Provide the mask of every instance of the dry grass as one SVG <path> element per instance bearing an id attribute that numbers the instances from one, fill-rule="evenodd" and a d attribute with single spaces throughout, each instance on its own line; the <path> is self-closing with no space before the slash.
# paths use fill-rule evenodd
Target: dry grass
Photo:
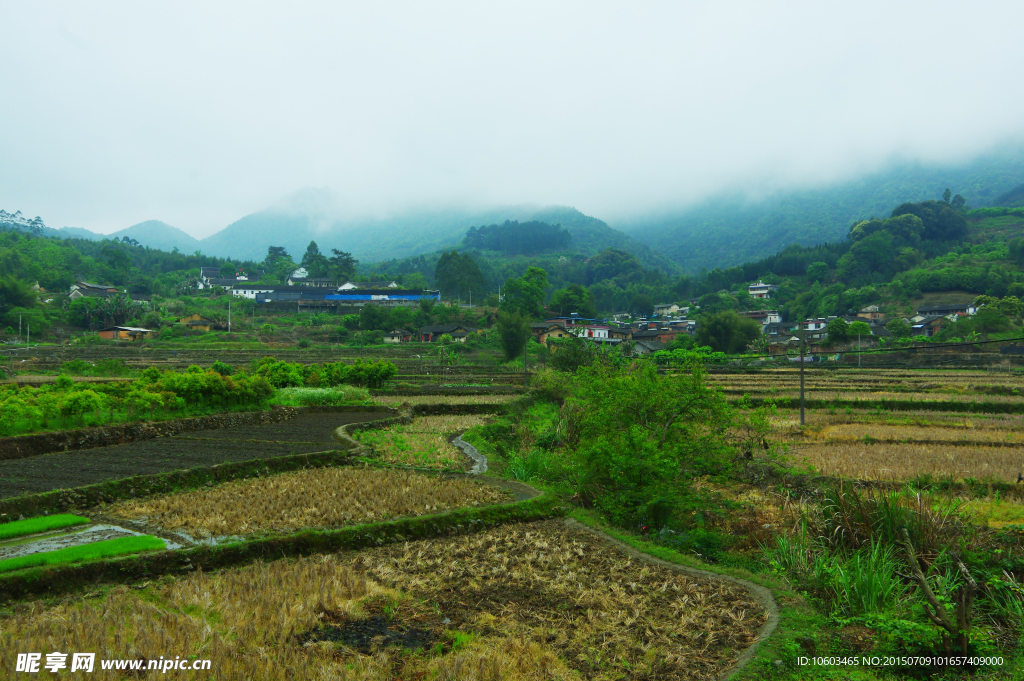
<path id="1" fill-rule="evenodd" d="M 993 427 L 995 424 L 980 424 L 977 428 L 968 420 L 958 427 L 951 424 L 946 426 L 896 425 L 881 423 L 850 423 L 827 426 L 814 434 L 816 440 L 847 441 L 870 439 L 882 441 L 932 441 L 963 444 L 1000 442 L 1005 443 L 1024 444 L 1024 431 Z"/>
<path id="2" fill-rule="evenodd" d="M 395 425 L 385 429 L 360 431 L 356 434 L 359 440 L 373 447 L 378 458 L 384 462 L 428 468 L 465 470 L 469 459 L 457 448 L 448 442 L 450 435 L 484 424 L 484 417 L 476 415 L 445 415 L 416 418 L 410 425 Z"/>
<path id="3" fill-rule="evenodd" d="M 911 400 L 925 402 L 999 403 L 1022 403 L 1024 397 L 1018 396 L 996 395 L 967 393 L 931 392 L 853 391 L 838 389 L 820 390 L 807 387 L 804 392 L 807 400 L 876 402 L 883 401 L 904 401 Z M 744 391 L 752 397 L 776 397 L 799 398 L 799 390 L 787 388 L 782 390 L 767 389 L 760 392 L 752 390 Z"/>
<path id="4" fill-rule="evenodd" d="M 505 404 L 521 397 L 519 394 L 494 394 L 492 395 L 434 395 L 402 396 L 378 395 L 373 398 L 374 402 L 389 406 L 397 407 L 403 404 L 418 405 L 426 405 L 449 404 L 457 405 L 466 404 Z"/>
<path id="5" fill-rule="evenodd" d="M 740 649 L 751 644 L 766 615 L 743 589 L 723 583 L 699 580 L 634 560 L 555 520 L 452 539 L 391 546 L 364 552 L 258 564 L 210 575 L 200 573 L 137 591 L 120 586 L 104 598 L 69 601 L 50 608 L 35 602 L 0 620 L 0 655 L 9 661 L 23 651 L 97 651 L 100 657 L 148 658 L 182 654 L 211 659 L 216 677 L 228 680 L 427 679 L 507 681 L 551 679 L 617 679 L 621 678 L 716 679 Z M 374 614 L 385 614 L 393 627 L 417 626 L 448 642 L 441 651 L 409 651 L 379 646 L 366 656 L 330 643 L 301 644 L 303 633 Z M 472 633 L 457 647 L 453 630 Z M 166 678 L 152 670 L 137 678 Z M 97 669 L 96 679 L 119 678 Z"/>
<path id="6" fill-rule="evenodd" d="M 962 446 L 918 444 L 873 444 L 840 442 L 796 446 L 792 453 L 793 458 L 812 464 L 821 474 L 848 478 L 872 480 L 905 480 L 928 474 L 935 478 L 960 480 L 967 478 L 1013 482 L 1022 470 L 1022 451 L 1015 447 Z"/>
<path id="7" fill-rule="evenodd" d="M 106 510 L 113 515 L 136 520 L 141 519 L 170 531 L 184 531 L 195 537 L 242 535 L 265 532 L 288 532 L 311 527 L 335 527 L 407 516 L 416 516 L 442 512 L 456 507 L 486 505 L 510 501 L 509 494 L 497 488 L 468 480 L 450 480 L 403 471 L 345 467 L 306 470 L 261 478 L 228 482 L 212 488 L 117 503 Z"/>

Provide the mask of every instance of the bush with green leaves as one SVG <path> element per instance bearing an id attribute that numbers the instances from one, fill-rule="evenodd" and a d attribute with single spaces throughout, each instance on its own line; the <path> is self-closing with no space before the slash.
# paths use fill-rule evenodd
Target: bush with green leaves
<path id="1" fill-rule="evenodd" d="M 358 359 L 352 364 L 346 364 L 342 362 L 318 364 L 309 364 L 291 363 L 277 360 L 272 357 L 264 357 L 254 364 L 254 374 L 263 377 L 276 388 L 300 387 L 330 387 L 345 384 L 371 388 L 382 388 L 397 372 L 397 368 L 392 362 L 385 360 L 369 361 Z"/>
<path id="2" fill-rule="evenodd" d="M 162 371 L 153 367 L 147 368 L 137 380 L 111 383 L 77 383 L 67 374 L 59 375 L 56 382 L 35 388 L 12 385 L 0 390 L 0 436 L 33 431 L 41 428 L 92 425 L 133 420 L 143 418 L 185 416 L 226 409 L 262 407 L 275 394 L 275 388 L 262 376 L 251 376 L 243 372 L 230 376 L 193 366 L 184 372 Z"/>
<path id="3" fill-rule="evenodd" d="M 294 404 L 300 406 L 329 406 L 371 403 L 371 398 L 367 389 L 346 385 L 341 385 L 336 387 L 324 388 L 286 388 L 279 391 L 278 398 L 283 404 Z"/>

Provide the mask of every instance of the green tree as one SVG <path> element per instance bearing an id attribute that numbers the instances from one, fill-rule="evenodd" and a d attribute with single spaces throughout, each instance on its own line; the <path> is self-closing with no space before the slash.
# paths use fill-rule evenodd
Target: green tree
<path id="1" fill-rule="evenodd" d="M 508 279 L 502 289 L 502 299 L 500 303 L 500 310 L 508 312 L 515 312 L 530 318 L 535 318 L 543 315 L 543 305 L 548 287 L 548 280 L 546 271 L 540 267 L 530 266 L 522 277 Z"/>
<path id="2" fill-rule="evenodd" d="M 286 260 L 291 261 L 291 258 L 284 247 L 278 246 L 269 246 L 266 258 L 265 258 L 264 263 L 268 269 L 272 269 L 280 260 Z"/>
<path id="3" fill-rule="evenodd" d="M 341 282 L 351 280 L 355 273 L 356 266 L 358 262 L 350 253 L 332 248 L 331 251 L 333 255 L 328 260 L 332 274 L 336 278 Z"/>
<path id="4" fill-rule="evenodd" d="M 685 509 L 686 491 L 692 478 L 709 470 L 717 470 L 736 451 L 730 433 L 741 430 L 723 395 L 708 385 L 703 367 L 697 362 L 671 376 L 661 376 L 652 362 L 642 361 L 623 369 L 602 363 L 580 368 L 572 381 L 572 393 L 561 413 L 577 444 L 567 443 L 577 469 L 572 477 L 577 496 L 595 504 L 612 521 L 622 526 L 647 525 L 655 529 L 678 522 Z"/>
<path id="5" fill-rule="evenodd" d="M 450 299 L 460 298 L 468 300 L 474 295 L 481 301 L 486 293 L 486 280 L 482 273 L 478 264 L 469 254 L 462 254 L 455 250 L 441 254 L 435 269 L 435 284 L 445 298 Z"/>
<path id="6" fill-rule="evenodd" d="M 301 261 L 300 265 L 308 271 L 311 277 L 323 277 L 327 275 L 330 269 L 330 264 L 327 258 L 321 254 L 317 244 L 314 240 L 311 240 Z"/>
<path id="7" fill-rule="evenodd" d="M 548 308 L 555 312 L 559 316 L 568 316 L 575 312 L 585 318 L 592 318 L 596 317 L 595 303 L 593 294 L 580 284 L 570 284 L 570 285 L 553 293 L 548 304 Z"/>
<path id="8" fill-rule="evenodd" d="M 742 352 L 761 334 L 761 325 L 752 319 L 738 315 L 735 311 L 727 310 L 712 314 L 704 314 L 698 317 L 695 335 L 697 345 L 710 347 L 713 351 L 734 354 Z"/>
<path id="9" fill-rule="evenodd" d="M 911 325 L 903 319 L 897 318 L 887 323 L 885 328 L 895 337 L 899 339 L 908 338 L 911 333 Z"/>
<path id="10" fill-rule="evenodd" d="M 829 268 L 827 263 L 821 261 L 817 261 L 808 265 L 806 272 L 807 279 L 812 282 L 817 281 L 823 281 L 828 274 Z"/>
<path id="11" fill-rule="evenodd" d="M 1021 300 L 1015 296 L 1006 296 L 998 301 L 995 306 L 1002 313 L 1012 318 L 1020 318 L 1024 305 Z"/>
<path id="12" fill-rule="evenodd" d="M 0 316 L 5 316 L 12 308 L 27 308 L 34 307 L 37 303 L 36 298 L 27 282 L 19 280 L 9 276 L 0 276 Z"/>
<path id="13" fill-rule="evenodd" d="M 529 318 L 516 310 L 508 311 L 503 310 L 498 312 L 497 329 L 499 337 L 506 359 L 511 360 L 521 356 L 530 335 Z"/>
<path id="14" fill-rule="evenodd" d="M 841 317 L 837 317 L 828 322 L 827 326 L 828 340 L 831 342 L 841 342 L 849 339 L 849 324 Z"/>
<path id="15" fill-rule="evenodd" d="M 943 193 L 942 198 L 945 203 L 950 204 L 952 195 L 951 189 L 947 187 Z"/>
<path id="16" fill-rule="evenodd" d="M 372 330 L 389 331 L 392 324 L 390 309 L 371 303 L 363 306 L 360 311 L 359 316 L 359 325 L 362 330 Z"/>
<path id="17" fill-rule="evenodd" d="M 635 294 L 632 299 L 629 306 L 631 314 L 646 317 L 652 316 L 654 312 L 654 303 L 650 296 L 645 294 Z"/>
<path id="18" fill-rule="evenodd" d="M 588 260 L 585 275 L 587 285 L 607 280 L 614 280 L 620 287 L 624 287 L 627 283 L 641 281 L 643 277 L 643 267 L 637 258 L 628 252 L 616 249 L 606 249 Z"/>
<path id="19" fill-rule="evenodd" d="M 871 328 L 868 323 L 861 321 L 856 321 L 849 324 L 848 332 L 850 339 L 858 336 L 863 337 L 871 335 Z"/>

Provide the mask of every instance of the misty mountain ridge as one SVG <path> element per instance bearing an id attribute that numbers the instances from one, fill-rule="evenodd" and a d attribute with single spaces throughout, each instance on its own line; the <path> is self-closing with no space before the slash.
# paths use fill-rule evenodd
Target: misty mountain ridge
<path id="1" fill-rule="evenodd" d="M 488 208 L 442 207 L 422 207 L 384 216 L 348 217 L 331 217 L 332 204 L 320 190 L 299 190 L 295 199 L 244 217 L 217 233 L 199 242 L 199 247 L 204 253 L 239 259 L 262 260 L 269 245 L 284 246 L 293 257 L 300 257 L 311 240 L 315 240 L 323 253 L 333 248 L 350 252 L 359 260 L 369 263 L 433 252 L 460 246 L 469 228 L 503 223 L 508 220 L 523 222 L 535 221 L 561 225 L 573 236 L 567 250 L 592 255 L 608 248 L 620 248 L 634 253 L 644 264 L 673 271 L 674 266 L 651 249 L 594 217 L 588 216 L 571 207 L 524 205 Z"/>
<path id="2" fill-rule="evenodd" d="M 616 225 L 626 233 L 651 246 L 693 274 L 704 268 L 731 267 L 772 255 L 794 242 L 806 246 L 844 239 L 852 223 L 873 217 L 887 217 L 894 206 L 909 202 L 939 199 L 946 187 L 963 196 L 971 208 L 1002 204 L 997 201 L 1024 200 L 1024 188 L 1018 187 L 1024 179 L 1024 145 L 1010 145 L 961 164 L 924 164 L 916 162 L 896 163 L 883 170 L 824 187 L 777 192 L 764 198 L 752 199 L 741 190 L 709 198 L 696 205 L 675 211 L 621 220 Z"/>

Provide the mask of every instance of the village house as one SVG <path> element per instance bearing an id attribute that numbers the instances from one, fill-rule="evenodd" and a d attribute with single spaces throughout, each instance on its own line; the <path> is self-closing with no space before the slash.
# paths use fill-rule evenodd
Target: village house
<path id="1" fill-rule="evenodd" d="M 761 281 L 748 286 L 748 293 L 752 298 L 761 299 L 770 299 L 773 293 L 778 290 L 778 285 L 768 284 Z"/>
<path id="2" fill-rule="evenodd" d="M 348 281 L 337 289 L 340 291 L 359 289 L 371 289 L 375 290 L 384 289 L 391 289 L 398 288 L 398 284 L 394 281 L 357 282 Z"/>
<path id="3" fill-rule="evenodd" d="M 631 339 L 633 330 L 629 327 L 613 326 L 609 326 L 608 335 L 609 339 L 615 339 L 621 341 Z"/>
<path id="4" fill-rule="evenodd" d="M 456 342 L 465 342 L 470 333 L 476 333 L 476 328 L 455 324 L 446 324 L 444 325 L 435 325 L 422 327 L 418 333 L 419 341 L 424 342 L 435 342 L 439 340 L 441 336 L 448 334 Z"/>
<path id="5" fill-rule="evenodd" d="M 631 335 L 631 340 L 636 341 L 655 342 L 659 342 L 659 329 L 639 329 L 633 331 Z"/>
<path id="6" fill-rule="evenodd" d="M 117 288 L 109 285 L 96 284 L 83 281 L 77 281 L 69 288 L 69 299 L 75 299 L 85 297 L 89 297 L 104 298 L 114 296 L 118 294 Z"/>
<path id="7" fill-rule="evenodd" d="M 209 332 L 217 323 L 194 312 L 193 314 L 180 318 L 178 322 L 188 327 L 189 331 L 198 331 Z"/>
<path id="8" fill-rule="evenodd" d="M 917 336 L 930 337 L 938 333 L 944 326 L 950 322 L 949 317 L 942 315 L 929 315 L 917 320 L 912 324 L 911 331 L 911 336 Z"/>
<path id="9" fill-rule="evenodd" d="M 755 320 L 763 326 L 769 324 L 776 323 L 780 323 L 782 319 L 778 310 L 755 310 L 751 311 L 738 312 L 739 315 Z"/>
<path id="10" fill-rule="evenodd" d="M 338 290 L 337 283 L 335 279 L 328 277 L 304 277 L 302 278 L 290 277 L 287 281 L 289 286 L 302 286 L 316 288 L 326 288 Z"/>
<path id="11" fill-rule="evenodd" d="M 871 321 L 884 319 L 885 315 L 878 305 L 871 305 L 861 309 L 856 316 L 862 319 L 866 319 Z"/>
<path id="12" fill-rule="evenodd" d="M 827 337 L 827 325 L 830 320 L 837 318 L 834 316 L 829 317 L 810 319 L 806 319 L 801 325 L 807 340 L 819 340 Z"/>
<path id="13" fill-rule="evenodd" d="M 409 330 L 398 328 L 384 334 L 382 342 L 395 344 L 400 343 L 411 342 L 414 336 L 413 332 Z"/>
<path id="14" fill-rule="evenodd" d="M 632 353 L 636 356 L 643 357 L 662 350 L 667 350 L 668 345 L 657 340 L 639 340 L 633 343 Z"/>
<path id="15" fill-rule="evenodd" d="M 155 338 L 159 335 L 157 331 L 139 327 L 117 326 L 113 326 L 100 330 L 98 333 L 99 337 L 104 339 L 137 341 L 150 340 Z"/>
<path id="16" fill-rule="evenodd" d="M 946 303 L 920 307 L 916 310 L 922 318 L 932 316 L 966 315 L 972 316 L 976 313 L 978 308 L 972 303 Z"/>
<path id="17" fill-rule="evenodd" d="M 660 317 L 665 316 L 671 316 L 679 313 L 682 308 L 677 304 L 672 303 L 668 304 L 654 305 L 654 314 Z"/>
<path id="18" fill-rule="evenodd" d="M 241 270 L 227 270 L 217 267 L 201 267 L 199 280 L 196 286 L 200 289 L 219 287 L 229 291 L 238 283 L 248 283 L 260 280 L 265 274 L 264 269 L 257 270 L 251 275 Z"/>

